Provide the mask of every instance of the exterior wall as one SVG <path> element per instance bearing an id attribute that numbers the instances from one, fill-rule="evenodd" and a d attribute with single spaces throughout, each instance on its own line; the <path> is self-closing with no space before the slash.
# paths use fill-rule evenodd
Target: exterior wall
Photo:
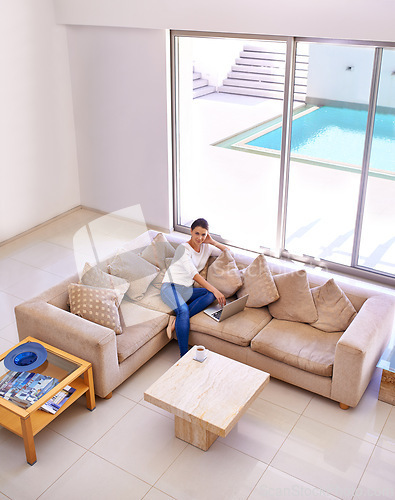
<path id="1" fill-rule="evenodd" d="M 325 101 L 338 101 L 357 104 L 367 105 L 369 100 L 374 53 L 374 49 L 367 47 L 352 47 L 344 45 L 328 45 L 313 43 L 309 44 L 310 52 L 308 85 L 307 90 L 307 100 L 316 104 L 325 103 Z M 394 108 L 395 75 L 391 75 L 395 68 L 395 50 L 388 49 L 384 51 L 380 81 L 380 90 L 378 104 L 382 106 Z M 350 66 L 352 70 L 346 70 Z"/>
<path id="2" fill-rule="evenodd" d="M 67 46 L 66 27 L 55 25 L 52 0 L 20 0 L 16 2 L 2 2 L 0 21 L 0 58 L 1 62 L 0 105 L 0 242 L 8 239 L 80 204 L 78 171 Z"/>

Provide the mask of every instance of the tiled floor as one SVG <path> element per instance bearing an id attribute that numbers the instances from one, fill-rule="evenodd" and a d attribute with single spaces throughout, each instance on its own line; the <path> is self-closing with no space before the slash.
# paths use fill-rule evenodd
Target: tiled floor
<path id="1" fill-rule="evenodd" d="M 97 399 L 97 409 L 92 413 L 86 410 L 82 401 L 75 404 L 35 437 L 38 461 L 33 467 L 26 464 L 22 440 L 0 427 L 0 499 L 9 498 L 17 500 L 48 499 L 128 499 L 163 500 L 171 498 L 181 500 L 293 498 L 395 498 L 395 408 L 377 400 L 380 373 L 378 369 L 358 408 L 342 411 L 334 402 L 273 379 L 226 439 L 219 438 L 206 453 L 174 437 L 173 416 L 143 401 L 143 391 L 178 359 L 178 348 L 172 342 L 116 390 L 111 400 Z M 82 225 L 97 218 L 98 213 L 80 209 L 0 248 L 0 348 L 2 352 L 18 341 L 12 307 L 62 279 L 75 269 L 73 236 Z"/>

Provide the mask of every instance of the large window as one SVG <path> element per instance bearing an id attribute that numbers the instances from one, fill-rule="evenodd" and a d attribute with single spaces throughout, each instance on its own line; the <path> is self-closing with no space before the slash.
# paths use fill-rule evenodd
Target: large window
<path id="1" fill-rule="evenodd" d="M 187 231 L 192 220 L 198 217 L 207 217 L 212 232 L 234 245 L 327 266 L 365 276 L 375 274 L 379 281 L 394 283 L 395 272 L 395 49 L 367 43 L 336 43 L 288 38 L 250 38 L 200 35 L 173 31 L 172 36 L 173 71 L 173 125 L 175 196 L 175 227 Z"/>

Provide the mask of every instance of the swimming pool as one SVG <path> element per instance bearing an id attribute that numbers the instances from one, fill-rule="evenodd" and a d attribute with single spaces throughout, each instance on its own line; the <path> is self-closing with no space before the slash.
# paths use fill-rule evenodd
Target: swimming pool
<path id="1" fill-rule="evenodd" d="M 329 166 L 342 166 L 360 169 L 362 162 L 367 116 L 367 111 L 353 109 L 324 106 L 320 107 L 307 106 L 295 112 L 292 126 L 291 155 L 293 160 L 315 162 Z M 391 114 L 376 113 L 370 165 L 370 172 L 381 172 L 387 174 L 395 174 L 395 116 Z M 276 117 L 276 119 L 261 126 L 250 130 L 237 137 L 227 146 L 264 154 L 279 155 L 281 146 L 281 136 L 282 132 L 281 117 Z"/>

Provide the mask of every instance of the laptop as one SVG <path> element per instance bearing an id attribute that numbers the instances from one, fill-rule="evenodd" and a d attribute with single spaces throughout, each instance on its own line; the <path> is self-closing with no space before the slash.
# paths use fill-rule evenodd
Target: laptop
<path id="1" fill-rule="evenodd" d="M 237 313 L 241 312 L 244 309 L 249 295 L 247 293 L 246 295 L 233 301 L 227 302 L 223 308 L 218 304 L 211 306 L 203 311 L 213 319 L 218 322 L 222 321 L 232 316 Z"/>

